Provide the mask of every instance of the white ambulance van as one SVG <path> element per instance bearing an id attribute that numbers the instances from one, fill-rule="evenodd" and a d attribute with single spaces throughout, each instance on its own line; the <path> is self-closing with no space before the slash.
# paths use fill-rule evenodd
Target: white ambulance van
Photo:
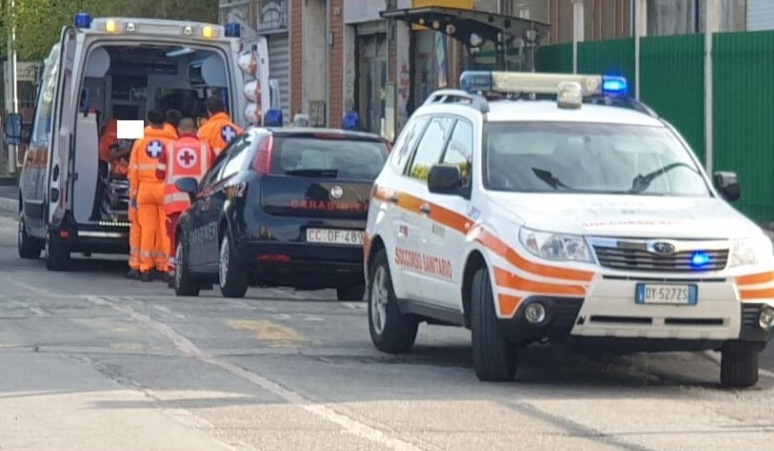
<path id="1" fill-rule="evenodd" d="M 259 123 L 269 104 L 269 95 L 260 96 L 260 86 L 269 86 L 265 45 L 260 42 L 245 50 L 240 39 L 241 27 L 234 22 L 223 25 L 139 18 L 93 18 L 85 13 L 77 13 L 73 25 L 63 27 L 59 43 L 54 45 L 45 63 L 31 132 L 22 141 L 28 143 L 20 179 L 18 243 L 20 257 L 36 259 L 45 250 L 46 267 L 51 270 L 66 270 L 69 266 L 71 253 L 128 253 L 128 182 L 124 174 L 99 157 L 100 139 L 110 120 L 144 120 L 148 111 L 154 108 L 180 110 L 185 117 L 206 118 L 203 101 L 212 94 L 221 96 L 234 121 L 243 126 Z M 11 114 L 8 121 L 19 125 L 21 117 Z M 21 136 L 7 136 L 18 141 Z M 118 143 L 130 147 L 130 142 Z"/>

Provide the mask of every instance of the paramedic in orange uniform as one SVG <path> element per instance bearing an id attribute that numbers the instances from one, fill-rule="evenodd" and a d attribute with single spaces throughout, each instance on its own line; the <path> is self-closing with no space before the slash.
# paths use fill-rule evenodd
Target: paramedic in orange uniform
<path id="1" fill-rule="evenodd" d="M 212 96 L 204 101 L 204 106 L 208 114 L 208 118 L 206 123 L 202 124 L 198 133 L 198 138 L 207 143 L 217 156 L 238 136 L 244 131 L 233 122 L 226 111 L 225 106 L 221 98 L 216 96 Z"/>
<path id="2" fill-rule="evenodd" d="M 164 113 L 156 108 L 148 112 L 147 120 L 150 124 L 145 129 L 143 138 L 135 141 L 132 151 L 130 165 L 133 169 L 133 175 L 131 179 L 131 204 L 137 208 L 137 218 L 141 229 L 140 248 L 140 266 L 141 280 L 148 282 L 156 278 L 166 280 L 167 276 L 166 235 L 165 230 L 166 220 L 164 216 L 163 203 L 164 184 L 156 178 L 156 171 L 159 159 L 164 147 L 176 138 L 164 130 Z"/>
<path id="3" fill-rule="evenodd" d="M 194 118 L 183 118 L 179 123 L 178 131 L 179 138 L 167 146 L 161 156 L 157 168 L 157 178 L 164 182 L 164 209 L 167 220 L 166 229 L 169 245 L 169 253 L 168 268 L 170 280 L 169 284 L 172 288 L 175 268 L 175 258 L 176 250 L 175 231 L 180 216 L 190 205 L 189 195 L 177 189 L 175 182 L 181 178 L 192 177 L 199 182 L 215 159 L 214 153 L 206 143 L 197 138 Z"/>
<path id="4" fill-rule="evenodd" d="M 164 130 L 176 137 L 178 136 L 178 126 L 180 121 L 182 117 L 182 113 L 178 110 L 174 109 L 171 109 L 166 111 L 165 118 Z"/>

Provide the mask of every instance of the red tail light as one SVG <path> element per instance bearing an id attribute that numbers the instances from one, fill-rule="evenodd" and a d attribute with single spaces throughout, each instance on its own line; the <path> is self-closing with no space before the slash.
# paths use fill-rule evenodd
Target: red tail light
<path id="1" fill-rule="evenodd" d="M 257 261 L 268 262 L 277 262 L 288 263 L 291 259 L 289 255 L 285 254 L 261 254 L 257 256 Z"/>
<path id="2" fill-rule="evenodd" d="M 254 170 L 262 174 L 269 174 L 271 167 L 273 144 L 273 136 L 271 135 L 263 139 L 259 146 L 253 165 Z"/>

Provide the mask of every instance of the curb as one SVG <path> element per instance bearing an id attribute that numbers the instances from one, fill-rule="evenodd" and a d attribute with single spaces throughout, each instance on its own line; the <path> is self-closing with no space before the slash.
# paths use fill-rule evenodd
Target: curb
<path id="1" fill-rule="evenodd" d="M 16 213 L 18 209 L 18 204 L 17 200 L 8 198 L 0 198 L 0 211 L 10 213 Z"/>

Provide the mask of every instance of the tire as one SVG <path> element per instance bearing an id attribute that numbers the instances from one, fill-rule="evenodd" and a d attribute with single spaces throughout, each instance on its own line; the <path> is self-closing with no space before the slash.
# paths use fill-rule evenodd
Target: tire
<path id="1" fill-rule="evenodd" d="M 26 224 L 24 220 L 24 215 L 20 212 L 18 223 L 17 244 L 19 257 L 23 259 L 39 259 L 44 246 L 40 241 L 33 238 L 28 235 L 26 229 Z"/>
<path id="2" fill-rule="evenodd" d="M 45 245 L 45 260 L 46 268 L 50 271 L 64 271 L 68 269 L 71 261 L 71 253 L 64 245 L 53 243 L 50 237 L 50 232 L 47 232 L 47 235 Z"/>
<path id="3" fill-rule="evenodd" d="M 175 269 L 173 282 L 173 286 L 176 296 L 189 296 L 194 297 L 200 295 L 200 287 L 199 282 L 190 272 L 188 262 L 188 258 L 184 243 L 179 239 L 176 244 L 175 261 Z"/>
<path id="4" fill-rule="evenodd" d="M 380 250 L 373 259 L 373 264 L 369 270 L 368 314 L 369 330 L 372 342 L 377 349 L 383 352 L 395 354 L 409 352 L 414 344 L 418 329 L 419 321 L 414 317 L 402 315 L 399 310 L 391 279 L 387 256 L 384 250 Z"/>
<path id="5" fill-rule="evenodd" d="M 357 284 L 349 286 L 339 287 L 337 289 L 337 299 L 340 301 L 363 301 L 365 293 L 365 284 Z"/>
<path id="6" fill-rule="evenodd" d="M 234 266 L 234 256 L 237 255 L 237 251 L 230 238 L 228 232 L 223 235 L 221 243 L 219 265 L 219 280 L 220 290 L 223 296 L 229 298 L 243 298 L 247 291 L 249 282 L 247 273 Z"/>
<path id="7" fill-rule="evenodd" d="M 757 384 L 759 377 L 759 352 L 754 349 L 742 347 L 727 347 L 722 350 L 721 357 L 721 372 L 720 376 L 721 384 L 726 387 L 740 388 L 753 386 Z"/>
<path id="8" fill-rule="evenodd" d="M 513 380 L 516 372 L 517 362 L 516 347 L 499 333 L 497 326 L 497 320 L 489 273 L 486 268 L 480 268 L 474 276 L 471 292 L 471 323 L 472 349 L 475 372 L 480 381 L 499 382 L 509 382 Z"/>

